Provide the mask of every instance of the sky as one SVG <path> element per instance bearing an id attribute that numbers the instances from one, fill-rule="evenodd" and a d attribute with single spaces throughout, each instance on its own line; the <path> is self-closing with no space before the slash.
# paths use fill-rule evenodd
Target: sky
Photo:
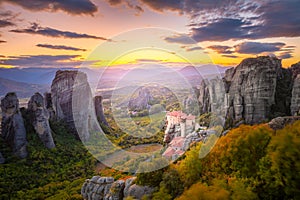
<path id="1" fill-rule="evenodd" d="M 101 67 L 109 65 L 122 66 L 143 63 L 171 63 L 179 65 L 212 63 L 227 66 L 235 66 L 245 58 L 266 55 L 276 56 L 281 59 L 284 67 L 288 67 L 300 61 L 300 0 L 123 0 L 0 0 L 0 67 L 80 67 L 84 66 L 95 67 Z"/>

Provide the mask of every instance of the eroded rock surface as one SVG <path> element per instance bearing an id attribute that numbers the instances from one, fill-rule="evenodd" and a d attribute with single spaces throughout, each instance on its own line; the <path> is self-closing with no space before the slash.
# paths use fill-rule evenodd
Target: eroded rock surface
<path id="1" fill-rule="evenodd" d="M 102 96 L 96 96 L 95 98 L 94 96 L 94 100 L 95 110 L 96 116 L 99 122 L 100 123 L 105 124 L 103 125 L 109 126 L 106 120 L 103 109 L 102 100 L 103 100 Z"/>
<path id="2" fill-rule="evenodd" d="M 89 139 L 89 134 L 88 127 L 91 111 L 95 108 L 92 108 L 93 103 L 91 89 L 87 80 L 87 77 L 85 73 L 77 71 L 64 71 L 58 70 L 51 86 L 51 91 L 53 107 L 56 115 L 57 119 L 65 121 L 71 130 L 77 138 L 85 141 Z"/>
<path id="3" fill-rule="evenodd" d="M 268 124 L 270 127 L 271 128 L 275 130 L 283 129 L 287 124 L 291 124 L 298 120 L 300 120 L 300 116 L 287 116 L 285 117 L 278 117 L 271 120 Z"/>
<path id="4" fill-rule="evenodd" d="M 31 98 L 28 103 L 28 111 L 30 115 L 30 119 L 35 130 L 45 147 L 50 149 L 55 147 L 49 123 L 49 114 L 47 109 L 46 109 L 43 96 L 39 93 L 35 93 Z"/>
<path id="5" fill-rule="evenodd" d="M 150 108 L 149 101 L 153 99 L 152 95 L 151 94 L 149 89 L 145 87 L 142 87 L 138 89 L 138 93 L 137 97 L 133 98 L 131 98 L 128 104 L 128 108 L 131 110 L 135 110 L 140 111 L 145 109 L 149 109 Z"/>
<path id="6" fill-rule="evenodd" d="M 294 115 L 300 115 L 300 74 L 298 74 L 294 81 L 292 92 L 291 107 L 291 114 Z"/>
<path id="7" fill-rule="evenodd" d="M 5 142 L 6 142 L 10 145 L 13 150 L 14 154 L 21 158 L 25 158 L 28 154 L 26 146 L 27 146 L 26 132 L 23 118 L 20 112 L 19 105 L 19 101 L 15 93 L 9 93 L 1 100 L 2 118 L 2 132 L 1 136 L 3 137 Z"/>
<path id="8" fill-rule="evenodd" d="M 83 185 L 81 191 L 82 197 L 87 200 L 121 200 L 129 196 L 133 197 L 135 199 L 142 199 L 143 196 L 152 194 L 154 190 L 152 187 L 136 185 L 135 182 L 136 177 L 129 178 L 124 181 L 125 180 L 121 180 L 113 181 L 115 180 L 111 177 L 105 177 L 95 176 L 91 178 L 93 179 L 87 179 Z"/>

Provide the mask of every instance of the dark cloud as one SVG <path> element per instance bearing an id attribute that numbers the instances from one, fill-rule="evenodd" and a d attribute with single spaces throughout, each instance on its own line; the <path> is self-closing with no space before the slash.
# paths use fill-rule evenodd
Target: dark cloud
<path id="1" fill-rule="evenodd" d="M 53 66 L 66 67 L 71 67 L 78 66 L 82 63 L 73 59 L 80 57 L 79 55 L 54 55 L 56 56 L 50 55 L 25 55 L 23 56 L 11 56 L 4 59 L 0 59 L 0 65 L 10 65 L 18 67 L 49 67 Z"/>
<path id="2" fill-rule="evenodd" d="M 0 19 L 0 28 L 11 26 L 12 26 L 16 25 L 9 20 Z"/>
<path id="3" fill-rule="evenodd" d="M 94 4 L 89 0 L 0 0 L 0 4 L 4 2 L 11 3 L 11 4 L 18 5 L 25 9 L 33 11 L 47 11 L 54 12 L 60 10 L 65 12 L 69 14 L 76 15 L 88 14 L 91 15 L 96 12 L 97 12 L 97 8 L 95 4 Z"/>
<path id="4" fill-rule="evenodd" d="M 50 37 L 67 38 L 79 38 L 96 39 L 107 40 L 106 38 L 97 36 L 79 33 L 67 31 L 63 31 L 55 29 L 48 27 L 42 27 L 38 24 L 36 23 L 32 23 L 30 27 L 25 29 L 19 29 L 11 30 L 11 32 L 20 33 L 24 33 L 41 35 Z"/>
<path id="5" fill-rule="evenodd" d="M 15 25 L 14 21 L 18 20 L 17 17 L 20 14 L 16 13 L 11 12 L 13 11 L 5 10 L 0 10 L 0 28 L 2 28 L 11 26 L 15 26 Z M 1 3 L 1 0 L 0 1 Z"/>
<path id="6" fill-rule="evenodd" d="M 239 58 L 239 56 L 235 55 L 222 55 L 222 57 L 235 58 Z"/>
<path id="7" fill-rule="evenodd" d="M 176 1 L 172 0 L 163 1 L 155 0 L 138 0 L 142 3 L 157 11 L 170 10 L 185 14 L 190 17 L 190 22 L 188 26 L 190 29 L 190 36 L 198 42 L 207 41 L 220 41 L 246 39 L 258 39 L 278 37 L 300 37 L 300 17 L 299 12 L 300 4 L 300 0 L 287 0 L 283 1 L 275 0 L 254 0 L 250 1 L 246 0 L 191 0 L 180 0 Z M 176 41 L 176 37 L 172 37 L 172 41 Z M 180 39 L 177 42 L 182 43 Z"/>
<path id="8" fill-rule="evenodd" d="M 108 2 L 112 5 L 118 5 L 122 3 L 122 0 L 108 0 Z"/>
<path id="9" fill-rule="evenodd" d="M 39 47 L 52 49 L 61 50 L 65 50 L 80 51 L 86 51 L 86 49 L 84 49 L 68 46 L 62 45 L 58 45 L 42 44 L 38 44 L 35 46 Z"/>
<path id="10" fill-rule="evenodd" d="M 250 31 L 257 28 L 256 26 L 252 26 L 248 22 L 238 19 L 225 18 L 223 19 L 218 19 L 217 21 L 213 22 L 201 27 L 196 28 L 192 28 L 192 38 L 198 42 L 205 41 L 225 41 L 231 39 L 240 39 L 249 38 L 253 37 L 249 34 L 249 30 Z"/>
<path id="11" fill-rule="evenodd" d="M 262 25 L 259 30 L 255 33 L 257 38 L 272 37 L 300 37 L 300 14 L 299 16 L 300 0 L 286 0 L 284 1 L 268 1 L 257 9 L 256 13 L 261 15 L 259 19 L 262 21 Z"/>
<path id="12" fill-rule="evenodd" d="M 280 51 L 285 45 L 285 43 L 279 43 L 281 42 L 275 43 L 269 43 L 251 42 L 244 42 L 235 46 L 234 45 L 236 53 L 247 54 L 257 54 L 265 52 L 273 52 Z"/>
<path id="13" fill-rule="evenodd" d="M 211 46 L 206 47 L 210 49 L 211 49 L 220 54 L 232 54 L 233 52 L 231 49 L 233 48 L 229 46 L 217 45 L 213 45 Z"/>
<path id="14" fill-rule="evenodd" d="M 176 34 L 178 35 L 174 35 L 169 37 L 164 38 L 164 40 L 170 43 L 174 43 L 189 44 L 196 44 L 196 41 L 194 40 L 186 34 Z"/>
<path id="15" fill-rule="evenodd" d="M 177 11 L 181 12 L 183 10 L 184 4 L 184 0 L 162 0 L 164 1 L 158 0 L 140 0 L 140 2 L 145 4 L 147 5 L 154 10 L 162 12 L 162 11 L 167 10 Z"/>
<path id="16" fill-rule="evenodd" d="M 280 59 L 285 59 L 292 58 L 293 57 L 291 53 L 292 52 L 285 52 L 281 53 L 278 57 Z"/>
<path id="17" fill-rule="evenodd" d="M 189 51 L 203 50 L 203 48 L 199 46 L 197 47 L 186 48 L 186 51 L 191 52 Z"/>
<path id="18" fill-rule="evenodd" d="M 8 41 L 2 40 L 0 40 L 0 43 L 6 43 Z"/>

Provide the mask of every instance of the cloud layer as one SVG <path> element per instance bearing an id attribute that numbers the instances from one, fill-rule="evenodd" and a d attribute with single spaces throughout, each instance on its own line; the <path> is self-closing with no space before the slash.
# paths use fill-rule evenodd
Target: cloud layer
<path id="1" fill-rule="evenodd" d="M 0 0 L 0 4 L 5 2 L 8 3 L 20 6 L 25 9 L 33 11 L 47 11 L 54 12 L 60 10 L 73 15 L 79 15 L 86 14 L 91 15 L 96 12 L 98 10 L 96 5 L 89 0 Z"/>
<path id="2" fill-rule="evenodd" d="M 73 67 L 78 66 L 82 63 L 79 61 L 73 59 L 80 57 L 78 56 L 80 55 L 26 55 L 22 56 L 11 56 L 4 59 L 0 59 L 0 65 L 9 65 L 19 67 L 49 67 L 53 66 L 58 67 Z"/>
<path id="3" fill-rule="evenodd" d="M 84 49 L 68 46 L 62 45 L 58 45 L 42 44 L 38 44 L 35 46 L 39 47 L 51 49 L 60 50 L 64 50 L 79 51 L 86 51 L 86 49 Z"/>
<path id="4" fill-rule="evenodd" d="M 65 38 L 77 38 L 96 39 L 107 40 L 106 38 L 92 35 L 80 33 L 73 32 L 67 31 L 63 31 L 56 29 L 48 27 L 43 27 L 36 23 L 32 23 L 30 27 L 23 29 L 14 29 L 9 32 L 20 33 L 34 34 L 41 35 L 50 37 Z"/>

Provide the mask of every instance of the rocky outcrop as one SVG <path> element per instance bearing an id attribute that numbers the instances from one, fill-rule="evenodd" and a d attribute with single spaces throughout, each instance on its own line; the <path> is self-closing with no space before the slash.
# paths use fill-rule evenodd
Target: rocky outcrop
<path id="1" fill-rule="evenodd" d="M 300 115 L 300 74 L 298 74 L 294 81 L 293 86 L 292 92 L 291 105 L 291 114 L 294 115 Z"/>
<path id="2" fill-rule="evenodd" d="M 1 100 L 2 118 L 2 133 L 1 135 L 8 144 L 12 147 L 14 154 L 21 158 L 25 158 L 28 155 L 26 146 L 27 146 L 26 132 L 23 118 L 20 112 L 19 105 L 19 101 L 15 93 L 9 93 Z"/>
<path id="3" fill-rule="evenodd" d="M 279 116 L 286 116 L 291 114 L 291 108 L 293 113 L 298 109 L 297 105 L 299 105 L 297 93 L 299 95 L 297 80 L 293 83 L 293 77 L 300 72 L 298 66 L 288 69 L 281 68 L 281 60 L 274 57 L 262 56 L 255 58 L 249 58 L 244 60 L 236 67 L 227 70 L 222 80 L 220 79 L 204 80 L 200 86 L 199 104 L 201 113 L 212 112 L 219 115 L 225 115 L 228 120 L 234 123 L 244 123 L 251 124 L 260 123 L 266 120 Z M 292 90 L 295 91 L 292 99 Z M 294 108 L 291 104 L 291 100 L 293 102 Z"/>
<path id="4" fill-rule="evenodd" d="M 271 120 L 268 124 L 270 127 L 271 128 L 275 130 L 283 129 L 287 124 L 291 124 L 298 120 L 300 120 L 300 116 L 287 116 L 285 117 L 278 117 Z"/>
<path id="5" fill-rule="evenodd" d="M 149 101 L 151 101 L 153 98 L 151 94 L 149 89 L 146 87 L 142 87 L 138 89 L 138 93 L 137 97 L 133 98 L 130 99 L 128 104 L 128 108 L 131 110 L 135 110 L 140 111 L 145 109 L 149 109 L 150 108 Z"/>
<path id="6" fill-rule="evenodd" d="M 81 191 L 82 197 L 87 200 L 121 200 L 129 196 L 133 197 L 135 199 L 142 199 L 143 196 L 152 194 L 154 190 L 153 188 L 146 186 L 141 186 L 134 184 L 134 182 L 136 178 L 135 177 L 127 179 L 128 180 L 121 180 L 113 181 L 115 180 L 111 177 L 105 177 L 95 176 L 91 178 L 93 179 L 87 179 L 83 185 Z"/>
<path id="7" fill-rule="evenodd" d="M 246 59 L 234 69 L 234 73 L 225 73 L 225 80 L 229 80 L 228 103 L 229 111 L 227 117 L 234 119 L 236 121 L 245 120 L 246 123 L 252 124 L 261 122 L 266 119 L 270 117 L 271 108 L 275 103 L 275 97 L 277 80 L 281 73 L 281 62 L 279 59 L 271 57 L 259 57 L 257 58 L 252 58 Z"/>
<path id="8" fill-rule="evenodd" d="M 85 73 L 77 71 L 64 71 L 58 70 L 51 86 L 51 91 L 53 107 L 56 115 L 56 119 L 63 120 L 69 126 L 70 130 L 77 138 L 85 141 L 89 139 L 89 134 L 88 127 L 91 111 L 95 108 L 92 108 L 93 106 L 91 89 L 87 80 L 87 77 Z"/>
<path id="9" fill-rule="evenodd" d="M 200 113 L 201 114 L 209 112 L 212 112 L 218 115 L 224 116 L 225 115 L 226 107 L 226 98 L 225 85 L 222 79 L 218 77 L 216 77 L 216 78 L 208 80 L 203 80 L 200 85 L 199 89 L 200 91 L 198 101 L 199 101 Z"/>
<path id="10" fill-rule="evenodd" d="M 52 120 L 56 119 L 55 118 L 55 112 L 53 108 L 52 97 L 51 93 L 45 93 L 44 96 L 45 102 L 45 106 L 48 111 L 49 115 L 49 119 Z"/>
<path id="11" fill-rule="evenodd" d="M 39 93 L 35 93 L 31 98 L 28 103 L 28 111 L 30 115 L 30 119 L 35 130 L 45 147 L 50 149 L 55 147 L 49 123 L 49 115 L 48 111 L 45 106 L 43 96 Z"/>
<path id="12" fill-rule="evenodd" d="M 102 96 L 98 96 L 94 97 L 94 99 L 95 111 L 97 119 L 99 122 L 100 123 L 106 125 L 104 126 L 109 126 L 107 122 L 104 114 L 102 100 L 103 100 Z"/>

